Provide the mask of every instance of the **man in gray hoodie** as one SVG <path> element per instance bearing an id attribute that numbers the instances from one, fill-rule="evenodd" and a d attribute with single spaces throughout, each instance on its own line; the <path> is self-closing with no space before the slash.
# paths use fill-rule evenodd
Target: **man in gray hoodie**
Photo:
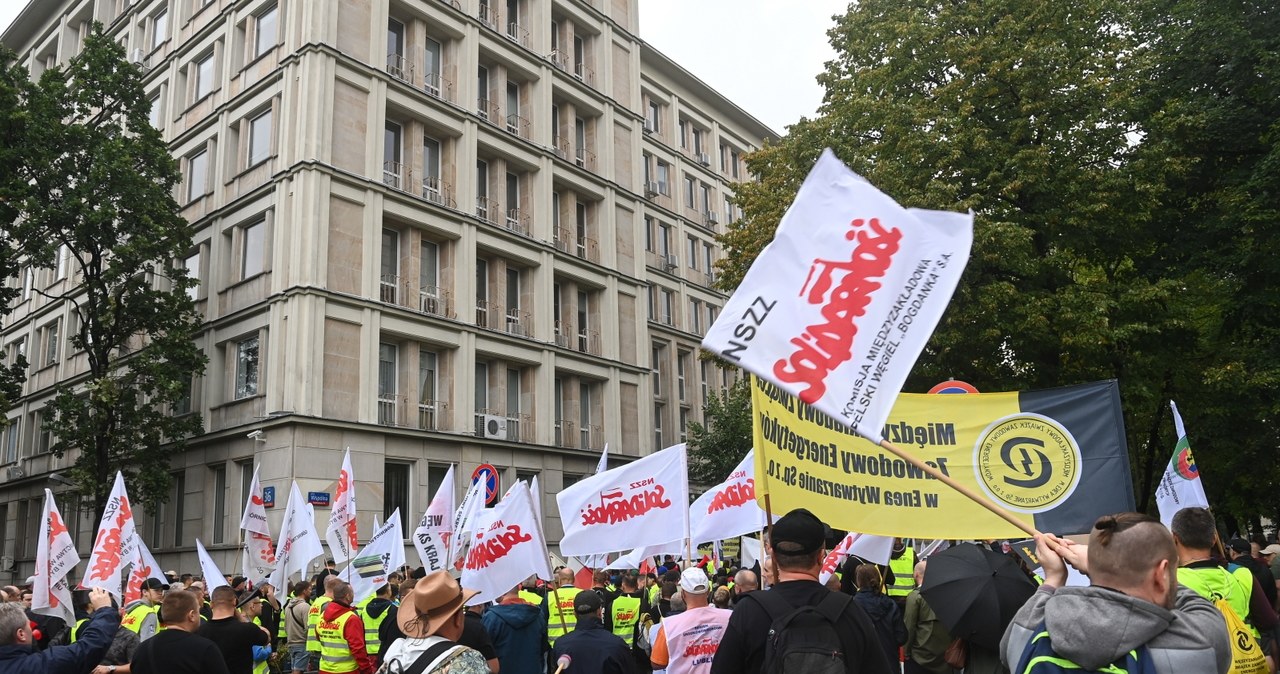
<path id="1" fill-rule="evenodd" d="M 1086 670 L 1096 670 L 1124 657 L 1131 651 L 1145 645 L 1157 672 L 1164 674 L 1180 674 L 1189 672 L 1226 674 L 1230 666 L 1232 654 L 1223 617 L 1216 607 L 1193 591 L 1177 583 L 1177 554 L 1171 533 L 1157 520 L 1141 513 L 1123 513 L 1098 519 L 1085 546 L 1047 534 L 1037 536 L 1037 553 L 1045 573 L 1045 583 L 1020 610 L 1004 634 L 1000 655 L 1008 667 L 1016 667 L 1035 634 L 1042 629 L 1048 633 L 1054 653 Z M 1091 578 L 1090 587 L 1065 587 L 1068 563 Z"/>

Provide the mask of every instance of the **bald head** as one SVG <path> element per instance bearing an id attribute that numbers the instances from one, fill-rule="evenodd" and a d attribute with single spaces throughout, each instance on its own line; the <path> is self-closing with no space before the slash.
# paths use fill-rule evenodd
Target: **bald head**
<path id="1" fill-rule="evenodd" d="M 324 580 L 324 593 L 331 598 L 336 597 L 335 590 L 345 582 L 337 575 L 329 575 Z"/>
<path id="2" fill-rule="evenodd" d="M 1137 587 L 1145 583 L 1155 568 L 1165 562 L 1176 571 L 1178 557 L 1172 534 L 1157 520 L 1147 515 L 1138 513 L 1123 513 L 1099 518 L 1090 534 L 1088 553 L 1088 567 L 1092 583 L 1123 590 Z"/>
<path id="3" fill-rule="evenodd" d="M 920 560 L 915 566 L 913 570 L 913 576 L 917 586 L 922 586 L 927 562 L 924 560 Z"/>
<path id="4" fill-rule="evenodd" d="M 748 569 L 742 569 L 737 572 L 734 577 L 734 589 L 739 594 L 743 594 L 757 590 L 759 586 L 758 579 L 755 573 Z"/>
<path id="5" fill-rule="evenodd" d="M 567 587 L 573 585 L 574 581 L 574 573 L 569 567 L 563 567 L 556 573 L 557 581 L 561 587 Z"/>

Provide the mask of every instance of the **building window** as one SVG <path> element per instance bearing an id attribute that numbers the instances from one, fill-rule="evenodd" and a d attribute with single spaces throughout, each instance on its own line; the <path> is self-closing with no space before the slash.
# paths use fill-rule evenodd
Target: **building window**
<path id="1" fill-rule="evenodd" d="M 223 464 L 212 467 L 213 475 L 213 534 L 212 539 L 214 544 L 224 543 L 226 524 L 226 495 L 227 483 L 226 466 Z"/>
<path id="2" fill-rule="evenodd" d="M 151 47 L 153 50 L 161 46 L 164 42 L 168 40 L 168 14 L 167 9 L 162 9 L 151 18 L 152 36 Z"/>
<path id="3" fill-rule="evenodd" d="M 22 426 L 20 416 L 9 420 L 9 425 L 4 431 L 4 463 L 13 463 L 17 461 L 19 457 L 19 440 Z"/>
<path id="4" fill-rule="evenodd" d="M 562 473 L 562 489 L 566 489 L 581 481 L 584 476 L 580 474 L 566 473 Z"/>
<path id="5" fill-rule="evenodd" d="M 434 496 L 443 484 L 449 468 L 442 465 L 429 464 L 428 467 L 427 493 Z"/>
<path id="6" fill-rule="evenodd" d="M 685 149 L 688 147 L 687 139 L 688 123 L 683 119 L 679 119 L 678 122 L 677 134 L 680 148 Z"/>
<path id="7" fill-rule="evenodd" d="M 173 505 L 173 547 L 180 547 L 184 545 L 185 499 L 186 495 L 185 482 L 185 472 L 178 472 L 173 475 L 173 493 L 170 499 L 169 503 Z"/>
<path id="8" fill-rule="evenodd" d="M 687 442 L 688 409 L 682 407 L 679 411 L 678 430 L 678 438 L 680 443 Z"/>
<path id="9" fill-rule="evenodd" d="M 670 196 L 669 176 L 669 165 L 665 162 L 661 160 L 656 160 L 656 175 L 660 194 L 666 196 Z"/>
<path id="10" fill-rule="evenodd" d="M 379 348 L 378 375 L 378 423 L 384 425 L 397 425 L 396 411 L 397 377 L 397 363 L 398 349 L 395 344 L 380 343 Z"/>
<path id="11" fill-rule="evenodd" d="M 201 254 L 198 249 L 197 251 L 183 259 L 183 266 L 187 273 L 188 278 L 195 280 L 197 282 L 186 290 L 186 295 L 193 301 L 199 300 L 201 286 Z"/>
<path id="12" fill-rule="evenodd" d="M 648 106 L 648 112 L 646 120 L 646 126 L 650 132 L 657 134 L 661 134 L 660 119 L 660 106 L 658 102 L 651 100 Z"/>
<path id="13" fill-rule="evenodd" d="M 276 46 L 278 39 L 278 6 L 274 5 L 256 15 L 254 23 L 254 46 L 253 57 L 258 58 Z"/>
<path id="14" fill-rule="evenodd" d="M 185 379 L 183 395 L 177 402 L 174 407 L 174 415 L 179 416 L 191 413 L 193 400 L 194 378 L 189 376 Z"/>
<path id="15" fill-rule="evenodd" d="M 235 396 L 237 400 L 254 396 L 258 394 L 259 372 L 259 338 L 256 336 L 240 341 L 236 345 Z"/>
<path id="16" fill-rule="evenodd" d="M 689 268 L 696 270 L 698 267 L 699 240 L 692 236 L 687 237 L 688 248 L 687 252 Z"/>
<path id="17" fill-rule="evenodd" d="M 663 439 L 663 417 L 665 413 L 665 405 L 661 403 L 655 402 L 654 407 L 654 450 L 656 451 L 664 448 Z"/>
<path id="18" fill-rule="evenodd" d="M 438 430 L 437 422 L 440 411 L 439 406 L 437 389 L 438 373 L 438 353 L 426 350 L 419 350 L 419 428 L 426 430 Z"/>
<path id="19" fill-rule="evenodd" d="M 407 538 L 409 534 L 409 526 L 413 518 L 410 508 L 411 472 L 411 464 L 386 461 L 384 465 L 384 495 L 383 518 L 384 523 L 398 508 L 402 527 L 401 538 Z"/>
<path id="20" fill-rule="evenodd" d="M 38 411 L 33 414 L 33 429 L 36 441 L 33 454 L 37 455 L 46 453 L 50 451 L 52 442 L 52 436 L 51 432 L 46 425 L 47 420 L 44 411 Z"/>
<path id="21" fill-rule="evenodd" d="M 158 93 L 149 99 L 150 103 L 149 116 L 149 123 L 155 128 L 159 129 L 161 124 L 161 95 Z"/>
<path id="22" fill-rule="evenodd" d="M 48 367 L 57 363 L 59 357 L 60 345 L 60 320 L 56 320 L 44 327 L 43 356 L 42 367 Z"/>
<path id="23" fill-rule="evenodd" d="M 241 228 L 241 281 L 265 272 L 265 236 L 266 224 L 265 220 L 261 220 Z"/>
<path id="24" fill-rule="evenodd" d="M 209 95 L 213 90 L 215 74 L 215 68 L 214 53 L 210 52 L 196 63 L 194 71 L 195 75 L 194 100 L 196 103 Z"/>
<path id="25" fill-rule="evenodd" d="M 691 304 L 690 314 L 692 331 L 698 334 L 702 334 L 702 301 L 698 299 L 694 298 L 690 300 Z"/>
<path id="26" fill-rule="evenodd" d="M 653 345 L 651 353 L 651 367 L 652 375 L 654 396 L 663 396 L 662 375 L 662 362 L 665 350 L 663 346 Z"/>
<path id="27" fill-rule="evenodd" d="M 204 196 L 207 192 L 208 170 L 208 153 L 205 148 L 187 158 L 187 203 L 192 202 Z"/>
<path id="28" fill-rule="evenodd" d="M 582 449 L 593 448 L 598 442 L 593 442 L 592 433 L 593 429 L 592 418 L 592 385 L 584 381 L 579 384 L 579 426 L 580 440 L 578 448 Z"/>
<path id="29" fill-rule="evenodd" d="M 686 174 L 683 179 L 684 190 L 683 191 L 686 209 L 696 210 L 695 191 L 695 182 L 693 178 Z"/>
<path id="30" fill-rule="evenodd" d="M 393 229 L 383 228 L 381 236 L 380 263 L 380 297 L 380 301 L 393 304 L 397 303 L 397 294 L 399 287 L 399 232 Z"/>
<path id="31" fill-rule="evenodd" d="M 686 387 L 686 375 L 690 353 L 686 351 L 679 351 L 677 361 L 677 383 L 678 399 L 683 402 L 687 400 Z"/>
<path id="32" fill-rule="evenodd" d="M 271 153 L 273 122 L 272 110 L 268 109 L 252 119 L 249 123 L 248 166 L 252 167 L 267 159 Z"/>

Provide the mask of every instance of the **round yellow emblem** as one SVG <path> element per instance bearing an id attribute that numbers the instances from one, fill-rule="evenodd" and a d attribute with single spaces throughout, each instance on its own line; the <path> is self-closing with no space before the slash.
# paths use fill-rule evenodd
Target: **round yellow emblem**
<path id="1" fill-rule="evenodd" d="M 1028 513 L 1043 512 L 1055 508 L 1068 498 L 1079 483 L 1082 459 L 1078 444 L 1067 429 L 1047 416 L 1031 413 L 1018 413 L 994 421 L 980 435 L 974 449 L 974 468 L 977 479 L 986 494 L 995 502 L 1011 510 Z"/>

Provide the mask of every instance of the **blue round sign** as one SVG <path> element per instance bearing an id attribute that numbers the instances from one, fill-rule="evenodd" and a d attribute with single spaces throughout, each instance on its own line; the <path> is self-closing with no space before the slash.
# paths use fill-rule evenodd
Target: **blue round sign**
<path id="1" fill-rule="evenodd" d="M 495 501 L 498 495 L 498 471 L 492 464 L 481 464 L 473 471 L 472 478 L 473 485 L 477 481 L 483 479 L 485 483 L 485 504 L 490 505 Z"/>

